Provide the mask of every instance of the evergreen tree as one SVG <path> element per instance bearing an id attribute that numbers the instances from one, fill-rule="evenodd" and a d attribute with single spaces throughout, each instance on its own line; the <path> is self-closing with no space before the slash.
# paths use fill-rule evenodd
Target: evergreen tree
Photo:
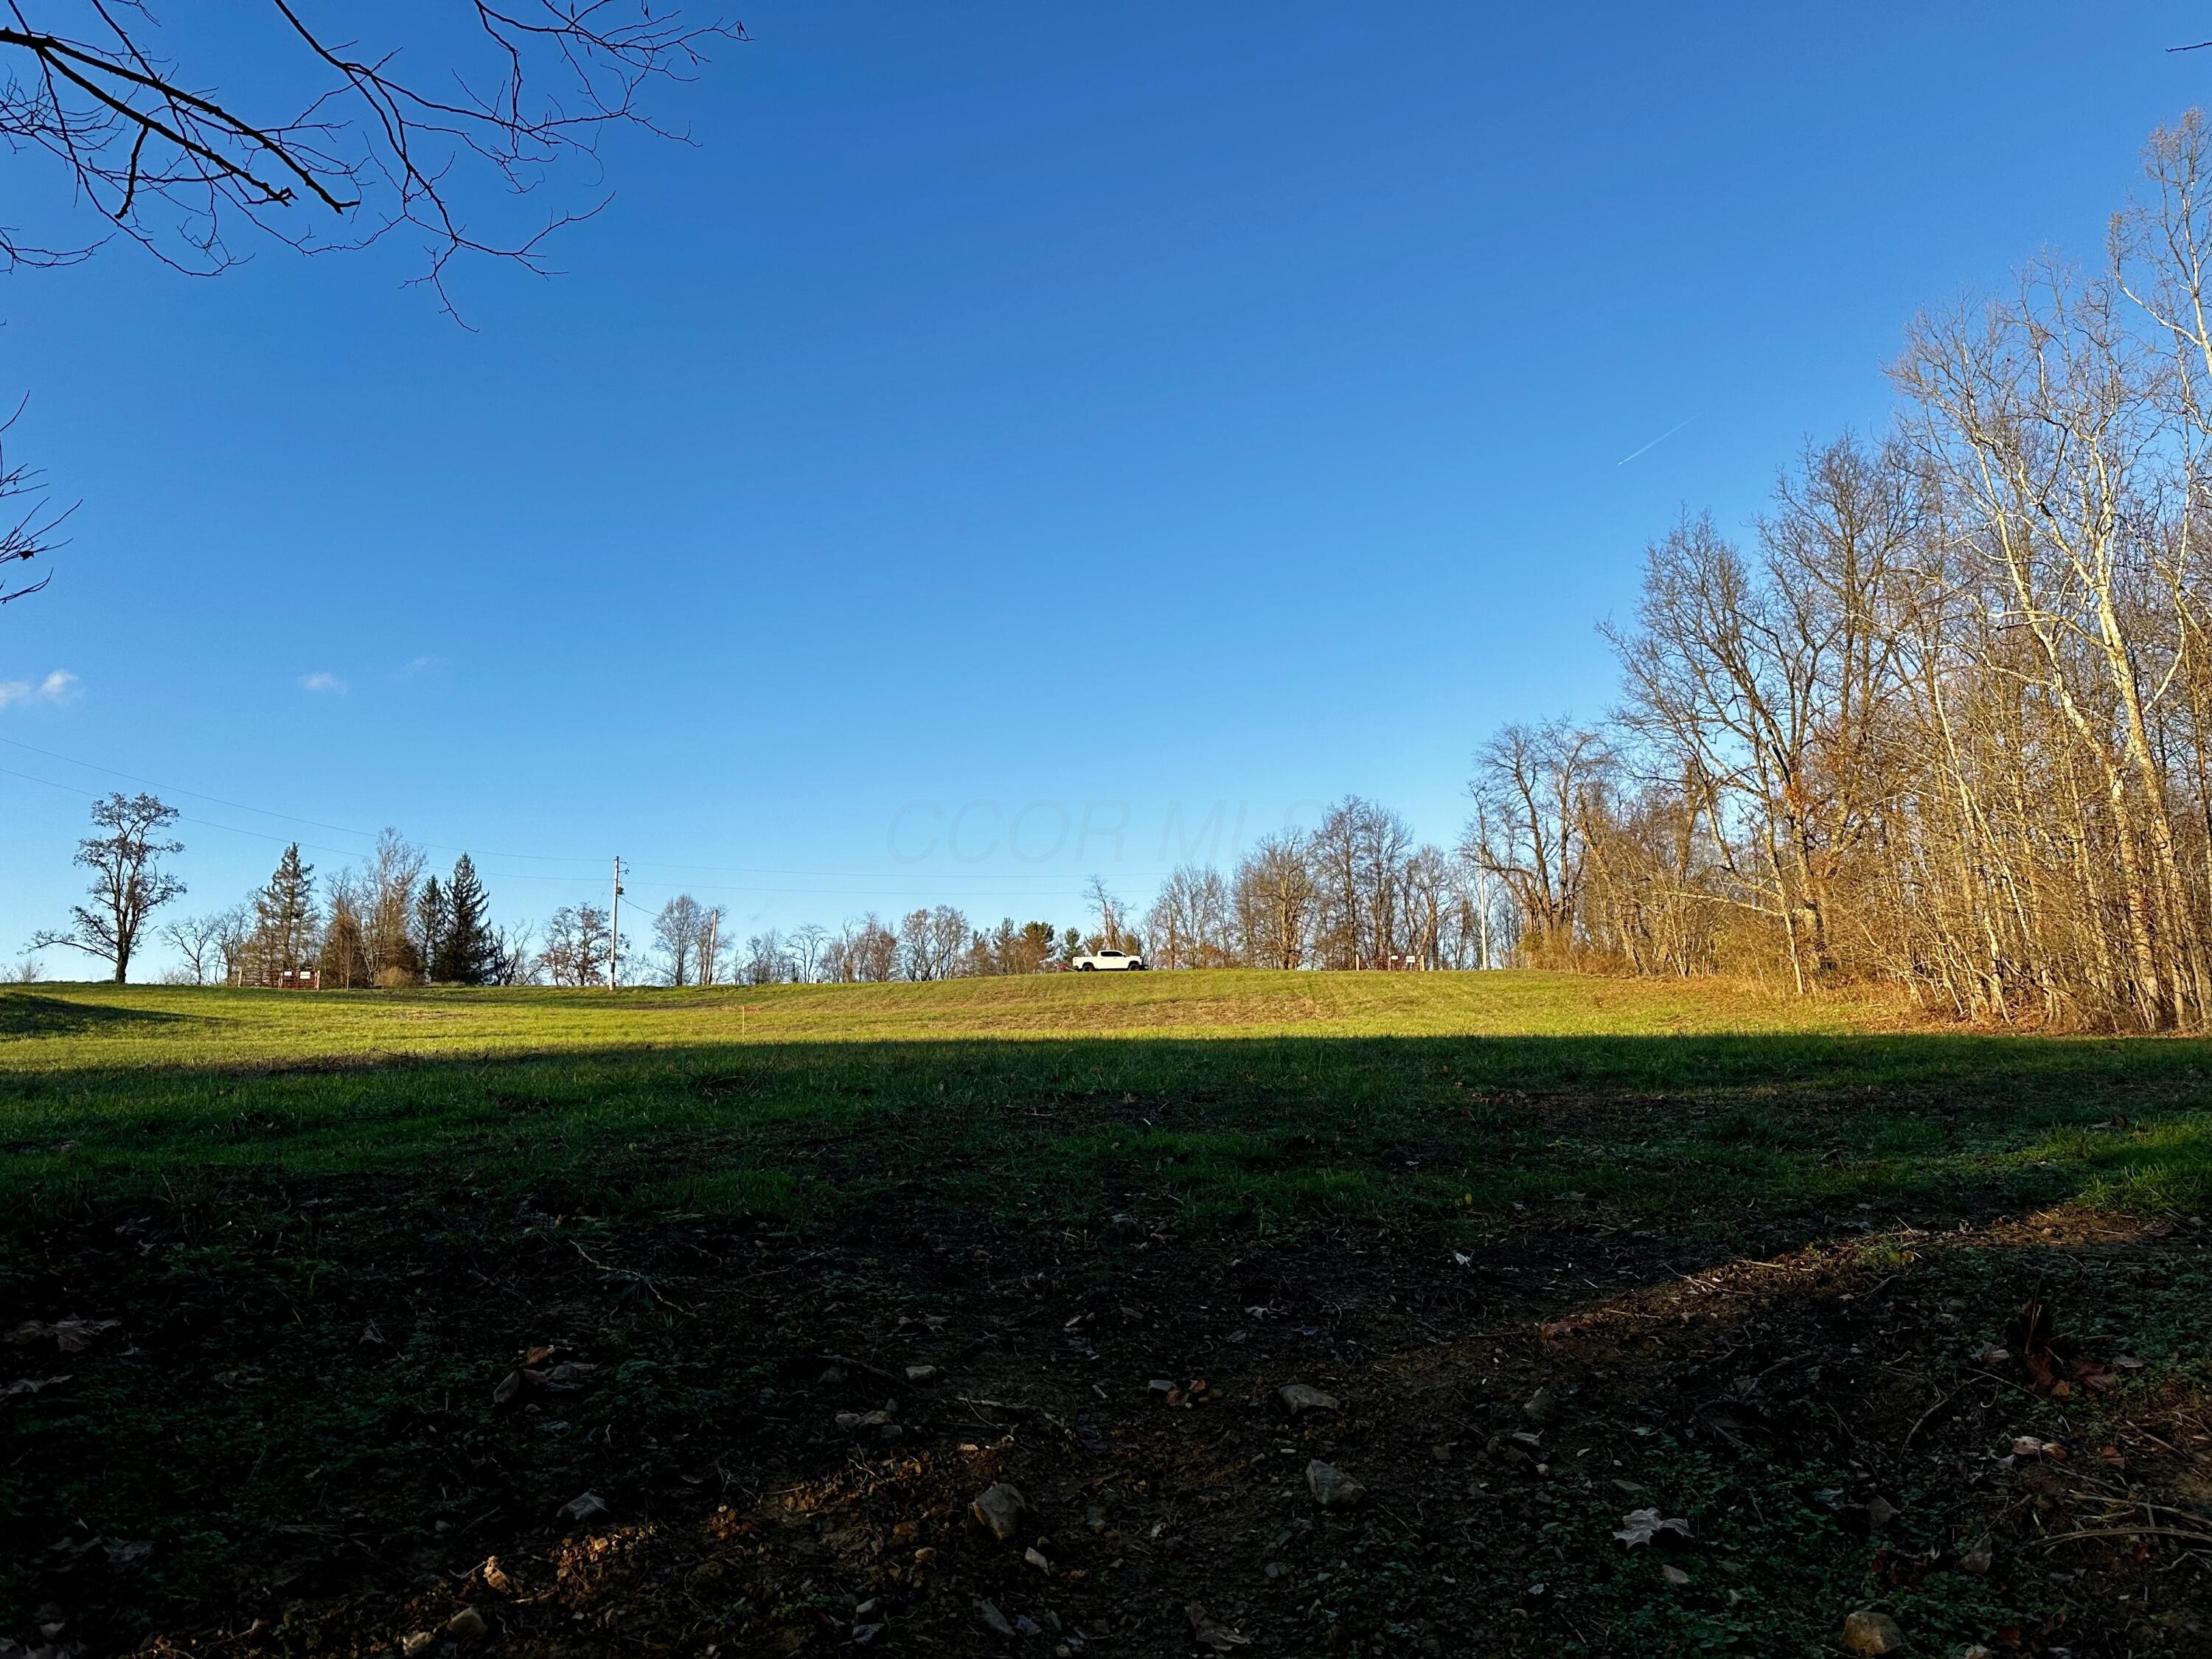
<path id="1" fill-rule="evenodd" d="M 254 951 L 264 971 L 274 983 L 285 973 L 303 969 L 313 963 L 319 918 L 312 883 L 313 867 L 302 862 L 297 843 L 289 845 L 267 884 L 254 896 L 255 923 Z"/>
<path id="2" fill-rule="evenodd" d="M 416 954 L 428 978 L 434 981 L 440 977 L 439 969 L 444 937 L 447 929 L 450 912 L 445 890 L 434 874 L 425 883 L 416 900 Z"/>
<path id="3" fill-rule="evenodd" d="M 434 978 L 439 981 L 478 986 L 492 981 L 499 962 L 499 944 L 488 922 L 489 899 L 467 854 L 464 854 L 458 860 L 444 896 L 444 928 L 432 957 Z"/>

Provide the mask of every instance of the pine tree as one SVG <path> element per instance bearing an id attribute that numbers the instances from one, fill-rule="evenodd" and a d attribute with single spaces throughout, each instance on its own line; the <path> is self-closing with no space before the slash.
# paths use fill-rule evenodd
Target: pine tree
<path id="1" fill-rule="evenodd" d="M 445 890 L 434 874 L 425 884 L 416 899 L 416 951 L 428 979 L 438 980 L 444 938 L 448 927 L 450 913 Z"/>
<path id="2" fill-rule="evenodd" d="M 267 884 L 254 896 L 256 923 L 254 946 L 264 972 L 277 983 L 283 975 L 310 966 L 319 918 L 312 884 L 313 867 L 302 862 L 297 843 L 289 845 Z"/>
<path id="3" fill-rule="evenodd" d="M 471 985 L 489 983 L 498 963 L 499 945 L 488 923 L 489 899 L 467 854 L 464 854 L 458 860 L 445 896 L 444 930 L 433 955 L 433 977 L 440 981 Z"/>

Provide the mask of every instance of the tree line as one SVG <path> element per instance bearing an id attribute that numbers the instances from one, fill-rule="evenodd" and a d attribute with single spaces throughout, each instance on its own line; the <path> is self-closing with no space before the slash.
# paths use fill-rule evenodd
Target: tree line
<path id="1" fill-rule="evenodd" d="M 176 953 L 172 981 L 279 988 L 390 988 L 423 984 L 597 986 L 616 982 L 668 984 L 917 981 L 1055 971 L 1103 947 L 1143 953 L 1153 968 L 1234 967 L 1447 969 L 1498 965 L 1511 958 L 1515 932 L 1505 886 L 1478 865 L 1417 842 L 1400 815 L 1355 796 L 1338 803 L 1315 830 L 1266 837 L 1227 873 L 1194 863 L 1173 871 L 1140 918 L 1098 877 L 1089 884 L 1089 928 L 1034 920 L 980 926 L 952 905 L 921 906 L 888 920 L 872 911 L 833 928 L 819 923 L 736 937 L 721 910 L 683 892 L 623 933 L 618 960 L 611 908 L 592 901 L 556 908 L 539 930 L 492 924 L 486 886 L 465 853 L 445 878 L 430 871 L 427 853 L 388 828 L 361 864 L 319 880 L 296 844 L 286 848 L 267 881 L 234 905 L 163 922 L 154 934 Z M 70 926 L 35 935 L 32 948 L 69 947 L 104 961 L 121 982 L 161 910 L 186 890 L 164 866 L 183 846 L 167 835 L 179 813 L 155 796 L 114 794 L 96 803 L 76 862 L 93 872 L 87 902 L 72 909 Z"/>
<path id="2" fill-rule="evenodd" d="M 1814 446 L 1786 473 L 1743 546 L 1694 515 L 1649 550 L 1633 620 L 1609 632 L 1623 671 L 1621 705 L 1603 722 L 1508 727 L 1481 751 L 1469 853 L 1510 888 L 1528 958 L 1663 973 L 1755 972 L 1797 986 L 1882 980 L 1963 1017 L 2117 1029 L 2203 1029 L 2212 1019 L 2212 225 L 2206 123 L 2195 112 L 2148 143 L 2146 192 L 2114 219 L 2101 259 L 2084 270 L 2041 261 L 2001 299 L 1921 317 L 1892 372 L 1902 408 L 1887 437 Z"/>

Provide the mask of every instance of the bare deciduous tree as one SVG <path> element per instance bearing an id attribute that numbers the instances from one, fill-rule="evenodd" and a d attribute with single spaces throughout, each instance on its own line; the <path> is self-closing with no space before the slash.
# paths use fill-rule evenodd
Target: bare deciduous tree
<path id="1" fill-rule="evenodd" d="M 684 892 L 668 901 L 657 914 L 653 923 L 653 935 L 659 955 L 660 974 L 665 983 L 679 988 L 693 984 L 698 968 L 707 927 L 707 913 L 690 894 Z"/>
<path id="2" fill-rule="evenodd" d="M 540 271 L 546 234 L 595 209 L 568 209 L 498 231 L 479 228 L 498 202 L 533 193 L 566 161 L 592 161 L 600 135 L 618 125 L 659 131 L 647 102 L 653 86 L 692 74 L 714 44 L 744 39 L 741 24 L 688 20 L 680 9 L 613 7 L 599 0 L 469 0 L 449 27 L 405 40 L 374 12 L 362 15 L 371 39 L 342 39 L 298 0 L 252 0 L 216 32 L 186 12 L 167 25 L 142 6 L 105 0 L 17 0 L 0 23 L 0 59 L 14 65 L 0 88 L 0 125 L 21 155 L 46 155 L 72 184 L 71 200 L 166 262 L 193 272 L 221 271 L 243 257 L 233 238 L 240 222 L 307 252 L 365 246 L 404 226 L 425 235 L 428 282 L 439 283 L 454 256 L 469 252 L 515 260 Z M 47 266 L 82 259 L 100 240 L 31 236 L 0 232 L 0 262 Z M 221 54 L 251 49 L 252 74 Z"/>
<path id="3" fill-rule="evenodd" d="M 188 917 L 165 925 L 160 937 L 180 954 L 185 976 L 181 982 L 197 985 L 214 984 L 227 976 L 228 951 L 224 948 L 238 930 L 238 919 L 234 914 L 218 912 Z"/>
<path id="4" fill-rule="evenodd" d="M 114 982 L 124 983 L 142 931 L 151 912 L 185 891 L 184 884 L 160 868 L 161 859 L 183 851 L 182 842 L 160 838 L 180 814 L 147 793 L 128 798 L 118 791 L 95 802 L 91 812 L 94 825 L 108 833 L 82 840 L 74 862 L 93 872 L 89 904 L 72 907 L 73 923 L 68 929 L 41 932 L 32 941 L 33 950 L 60 945 L 80 951 L 112 963 Z"/>
<path id="5" fill-rule="evenodd" d="M 546 923 L 544 945 L 537 957 L 537 969 L 554 986 L 574 988 L 597 987 L 605 982 L 610 944 L 608 913 L 594 904 L 588 902 L 556 910 Z"/>

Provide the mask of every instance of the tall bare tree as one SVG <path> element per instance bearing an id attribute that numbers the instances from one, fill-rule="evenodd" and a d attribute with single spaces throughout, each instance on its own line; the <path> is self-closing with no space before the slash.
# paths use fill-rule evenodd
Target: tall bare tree
<path id="1" fill-rule="evenodd" d="M 163 836 L 180 814 L 149 793 L 126 796 L 118 791 L 96 801 L 90 811 L 94 825 L 107 833 L 82 840 L 74 862 L 92 872 L 88 904 L 73 907 L 70 927 L 39 933 L 31 942 L 33 950 L 61 945 L 88 954 L 112 964 L 113 982 L 125 983 L 143 929 L 150 913 L 185 892 L 185 884 L 161 869 L 161 860 L 183 851 L 183 843 Z"/>

